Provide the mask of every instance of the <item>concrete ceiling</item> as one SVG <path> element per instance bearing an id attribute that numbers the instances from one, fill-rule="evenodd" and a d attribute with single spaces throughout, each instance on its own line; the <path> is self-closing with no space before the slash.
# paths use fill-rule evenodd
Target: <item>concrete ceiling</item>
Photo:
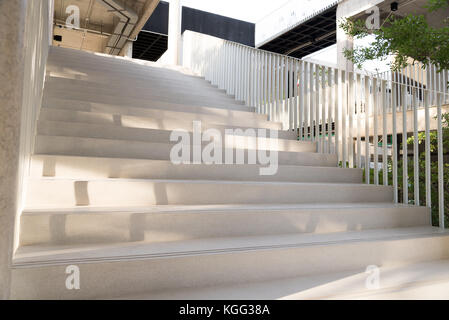
<path id="1" fill-rule="evenodd" d="M 92 51 L 98 51 L 102 52 L 106 44 L 106 39 L 113 31 L 118 19 L 113 13 L 108 11 L 106 7 L 96 0 L 54 0 L 54 22 L 55 26 L 53 34 L 62 36 L 62 41 L 54 41 L 53 45 Z M 144 25 L 160 0 L 123 0 L 123 3 L 134 10 L 142 21 L 137 22 L 136 30 L 132 34 L 134 38 Z M 66 20 L 69 15 L 66 10 L 69 5 L 78 6 L 80 10 L 80 30 L 69 30 L 65 28 Z"/>
<path id="2" fill-rule="evenodd" d="M 449 9 L 442 9 L 435 12 L 429 13 L 427 8 L 425 7 L 428 3 L 428 0 L 387 0 L 377 5 L 379 6 L 382 22 L 388 15 L 393 14 L 399 17 L 404 17 L 409 14 L 418 15 L 424 15 L 430 26 L 435 27 L 442 27 L 444 24 L 444 18 L 449 17 Z M 391 11 L 391 2 L 398 2 L 398 10 L 394 12 Z M 368 15 L 364 13 L 361 13 L 353 17 L 358 19 L 361 18 L 366 18 Z"/>

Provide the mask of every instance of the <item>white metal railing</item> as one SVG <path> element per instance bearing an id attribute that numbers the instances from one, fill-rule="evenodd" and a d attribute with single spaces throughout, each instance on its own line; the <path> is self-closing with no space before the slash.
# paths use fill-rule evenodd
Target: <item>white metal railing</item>
<path id="1" fill-rule="evenodd" d="M 341 167 L 360 168 L 365 169 L 365 182 L 379 184 L 388 185 L 390 177 L 394 193 L 394 201 L 409 204 L 431 206 L 431 155 L 429 134 L 433 123 L 437 133 L 438 147 L 438 181 L 439 225 L 444 229 L 444 192 L 442 106 L 449 101 L 447 85 L 448 70 L 438 73 L 434 65 L 418 71 L 412 65 L 400 73 L 387 73 L 375 77 L 324 66 L 314 63 L 249 47 L 187 30 L 183 36 L 183 65 L 238 99 L 255 108 L 257 113 L 266 114 L 269 120 L 282 122 L 284 130 L 296 130 L 299 140 L 315 141 L 319 153 L 336 153 Z M 419 180 L 419 151 L 418 132 L 425 132 L 425 199 L 420 199 Z M 413 134 L 413 181 L 408 178 L 408 163 L 411 159 L 407 142 L 408 134 Z M 409 199 L 409 182 L 413 183 L 413 200 Z M 433 122 L 430 116 L 431 110 L 436 116 L 437 120 Z M 399 199 L 399 186 L 402 182 L 402 199 Z M 403 143 L 399 151 L 398 133 Z M 390 149 L 384 141 L 392 140 Z M 402 172 L 398 172 L 398 166 L 402 164 Z M 378 149 L 379 141 L 383 141 L 382 147 Z M 370 176 L 373 163 L 373 180 Z M 402 181 L 397 180 L 402 173 Z M 419 116 L 425 119 L 421 122 Z"/>

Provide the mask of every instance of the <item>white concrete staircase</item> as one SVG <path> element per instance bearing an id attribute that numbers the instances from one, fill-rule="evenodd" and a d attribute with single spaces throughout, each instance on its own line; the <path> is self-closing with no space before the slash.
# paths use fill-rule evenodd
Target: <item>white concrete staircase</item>
<path id="1" fill-rule="evenodd" d="M 66 49 L 51 48 L 43 105 L 40 115 L 28 186 L 27 205 L 20 220 L 20 246 L 14 257 L 12 297 L 49 299 L 120 298 L 294 298 L 365 297 L 363 276 L 355 276 L 336 289 L 333 281 L 364 272 L 368 264 L 391 269 L 391 275 L 426 267 L 439 271 L 440 279 L 449 279 L 441 266 L 449 256 L 449 234 L 429 226 L 429 210 L 422 207 L 394 205 L 391 187 L 362 184 L 362 170 L 337 168 L 337 156 L 316 153 L 314 143 L 297 141 L 294 133 L 282 131 L 281 124 L 273 122 L 201 79 L 180 68 L 170 68 Z M 177 129 L 192 130 L 192 120 L 201 120 L 204 128 L 262 128 L 278 130 L 279 171 L 273 176 L 259 176 L 260 164 L 222 165 L 175 165 L 170 162 L 170 131 Z M 68 290 L 65 286 L 67 265 L 77 265 L 80 269 L 81 290 Z M 397 277 L 389 282 L 391 292 L 403 285 L 420 282 L 416 277 Z M 313 286 L 321 287 L 311 293 Z"/>

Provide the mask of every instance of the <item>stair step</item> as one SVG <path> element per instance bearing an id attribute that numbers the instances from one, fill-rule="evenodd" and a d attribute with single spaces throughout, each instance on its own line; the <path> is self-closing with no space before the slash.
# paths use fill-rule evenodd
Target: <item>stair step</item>
<path id="1" fill-rule="evenodd" d="M 120 244 L 99 246 L 31 246 L 19 248 L 13 261 L 12 280 L 12 298 L 30 299 L 34 298 L 45 299 L 73 299 L 110 298 L 176 289 L 226 285 L 324 274 L 355 270 L 363 270 L 370 265 L 385 267 L 444 259 L 449 259 L 449 233 L 436 228 L 422 227 L 323 234 L 309 234 L 279 235 L 256 237 L 240 237 L 190 240 L 178 242 Z M 75 265 L 80 268 L 81 290 L 66 290 L 66 269 L 67 265 Z"/>
<path id="2" fill-rule="evenodd" d="M 380 280 L 378 288 L 365 286 L 369 275 L 361 268 L 356 270 L 313 276 L 307 276 L 260 282 L 187 289 L 166 290 L 162 292 L 123 296 L 117 298 L 123 300 L 247 300 L 319 300 L 328 299 L 347 300 L 427 300 L 449 300 L 449 260 L 437 260 L 433 261 L 401 265 L 392 267 L 379 267 Z"/>
<path id="3" fill-rule="evenodd" d="M 165 79 L 167 78 L 155 76 L 152 72 L 151 77 L 136 77 L 136 78 L 128 76 L 126 80 L 127 85 L 138 88 L 147 88 L 154 89 L 158 87 L 166 91 L 168 86 L 175 92 L 179 90 L 186 91 L 191 89 L 196 91 L 200 89 L 202 92 L 210 94 L 216 94 L 220 96 L 224 96 L 235 100 L 235 96 L 227 93 L 225 89 L 220 89 L 202 78 L 197 77 L 193 78 L 190 76 L 185 76 L 181 74 L 177 74 L 175 78 Z M 112 78 L 106 74 L 103 75 L 94 73 L 84 77 L 76 77 L 54 71 L 47 72 L 46 80 L 46 84 L 56 84 L 62 81 L 68 85 L 75 84 L 79 84 L 84 85 L 91 84 L 94 86 L 115 87 L 120 88 L 123 84 L 123 80 L 119 78 Z M 56 68 L 49 67 L 50 70 Z"/>
<path id="4" fill-rule="evenodd" d="M 122 127 L 117 125 L 112 125 L 70 122 L 54 121 L 39 121 L 37 130 L 38 136 L 57 136 L 104 139 L 111 139 L 115 140 L 166 143 L 173 144 L 176 142 L 170 142 L 170 137 L 173 131 L 167 130 Z M 233 138 L 233 141 L 229 141 L 225 143 L 226 139 L 225 132 L 221 132 L 223 143 L 229 148 L 254 149 L 283 151 L 294 152 L 316 152 L 316 146 L 315 142 L 288 140 L 283 139 L 269 138 L 269 132 L 265 132 L 265 136 L 255 137 L 240 135 L 227 135 Z M 192 132 L 190 132 L 190 143 L 192 143 Z M 203 142 L 203 146 L 207 145 L 211 142 Z"/>
<path id="5" fill-rule="evenodd" d="M 93 94 L 100 94 L 125 96 L 156 99 L 156 97 L 161 97 L 174 96 L 186 98 L 192 97 L 216 100 L 241 106 L 240 102 L 236 103 L 235 98 L 213 88 L 205 89 L 208 87 L 199 87 L 196 85 L 179 84 L 168 81 L 161 81 L 159 78 L 152 81 L 142 81 L 138 82 L 134 81 L 107 82 L 91 81 L 50 77 L 49 81 L 46 82 L 45 91 L 48 93 L 57 94 L 68 90 L 76 92 L 83 92 Z"/>
<path id="6" fill-rule="evenodd" d="M 184 104 L 188 104 L 200 106 L 205 106 L 230 109 L 231 108 L 238 110 L 248 110 L 245 106 L 239 105 L 232 101 L 226 101 L 216 98 L 212 98 L 196 97 L 191 95 L 177 96 L 179 95 L 166 96 L 162 95 L 158 96 L 133 96 L 135 95 L 126 96 L 118 93 L 114 95 L 109 93 L 82 91 L 76 91 L 71 89 L 67 89 L 53 92 L 45 90 L 43 98 L 45 102 L 49 98 L 59 98 L 69 100 L 77 100 L 109 104 L 120 104 L 134 106 L 142 106 L 149 100 L 161 101 L 167 103 Z"/>
<path id="7" fill-rule="evenodd" d="M 276 205 L 232 205 L 210 206 L 155 206 L 140 208 L 90 208 L 76 207 L 64 209 L 47 209 L 25 210 L 21 217 L 21 246 L 42 244 L 49 245 L 87 244 L 142 241 L 149 242 L 157 242 L 180 241 L 205 238 L 254 236 L 296 233 L 323 233 L 366 230 L 373 229 L 424 226 L 428 224 L 430 213 L 428 208 L 423 207 L 396 205 L 389 203 L 343 204 L 336 203 L 332 204 Z"/>
<path id="8" fill-rule="evenodd" d="M 171 152 L 175 143 L 168 143 L 148 142 L 105 139 L 71 137 L 57 136 L 44 136 L 40 135 L 36 137 L 35 154 L 60 155 L 95 157 L 120 158 L 148 159 L 159 160 L 170 160 Z M 268 145 L 262 148 L 263 153 L 269 153 L 271 158 L 271 165 L 272 169 L 276 164 L 283 165 L 322 166 L 335 167 L 337 162 L 335 154 L 322 154 L 307 152 L 311 146 L 304 146 L 306 152 L 277 151 L 277 156 L 271 151 L 264 150 L 272 147 Z M 237 154 L 243 153 L 242 163 L 249 163 L 249 155 L 255 155 L 259 154 L 255 148 L 242 146 L 238 145 L 238 149 L 222 149 L 222 163 L 225 163 L 226 154 L 232 155 L 232 164 L 237 164 L 236 158 Z M 255 160 L 257 164 L 264 164 L 260 162 L 261 158 L 257 156 Z M 193 151 L 190 154 L 190 161 L 193 162 Z"/>
<path id="9" fill-rule="evenodd" d="M 114 124 L 119 126 L 128 127 L 154 129 L 175 130 L 180 129 L 192 131 L 193 121 L 201 121 L 202 129 L 214 128 L 220 130 L 220 126 L 229 129 L 237 127 L 248 128 L 260 128 L 276 130 L 280 131 L 281 127 L 280 123 L 266 121 L 248 118 L 229 118 L 218 116 L 183 112 L 156 110 L 149 110 L 145 111 L 146 116 L 107 113 L 101 112 L 93 112 L 79 111 L 51 108 L 42 108 L 39 119 L 42 120 L 71 122 L 82 122 L 102 124 Z M 289 133 L 290 138 L 292 133 Z"/>
<path id="10" fill-rule="evenodd" d="M 267 121 L 267 116 L 255 113 L 252 108 L 246 107 L 237 107 L 233 109 L 229 108 L 219 108 L 170 103 L 154 100 L 148 100 L 138 106 L 129 106 L 122 104 L 109 104 L 97 103 L 80 100 L 69 100 L 62 98 L 47 98 L 43 103 L 43 107 L 48 108 L 63 109 L 77 111 L 85 111 L 92 112 L 109 113 L 125 115 L 146 116 L 152 116 L 156 113 L 168 111 L 176 112 L 180 112 L 180 117 L 185 113 L 192 113 L 201 115 L 220 116 L 228 119 L 245 117 L 252 120 Z"/>
<path id="11" fill-rule="evenodd" d="M 140 206 L 163 205 L 199 205 L 222 204 L 266 204 L 337 203 L 393 202 L 393 191 L 391 187 L 360 184 L 291 183 L 287 182 L 253 182 L 173 180 L 105 179 L 83 181 L 72 179 L 44 178 L 40 179 L 29 179 L 28 184 L 29 195 L 27 199 L 27 208 L 52 207 L 91 206 L 95 207 L 110 206 Z"/>
<path id="12" fill-rule="evenodd" d="M 194 180 L 219 180 L 242 181 L 267 181 L 300 182 L 357 183 L 362 183 L 363 173 L 361 169 L 330 167 L 298 166 L 280 165 L 275 175 L 260 175 L 261 165 L 228 165 L 224 164 L 220 165 L 193 164 L 187 165 L 174 165 L 171 161 L 138 159 L 103 158 L 87 157 L 43 155 L 33 155 L 31 163 L 30 176 L 35 178 L 50 177 L 77 179 L 97 179 L 114 178 L 137 179 L 171 179 Z"/>

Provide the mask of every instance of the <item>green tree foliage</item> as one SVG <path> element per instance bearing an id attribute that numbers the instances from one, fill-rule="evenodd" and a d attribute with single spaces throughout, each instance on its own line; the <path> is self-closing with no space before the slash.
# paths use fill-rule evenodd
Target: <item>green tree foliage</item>
<path id="1" fill-rule="evenodd" d="M 414 166 L 413 159 L 409 157 L 407 160 L 408 185 L 405 189 L 403 185 L 403 162 L 402 158 L 398 160 L 398 192 L 399 200 L 402 201 L 404 191 L 408 192 L 409 203 L 414 205 Z M 431 203 L 432 221 L 434 226 L 439 226 L 438 190 L 438 161 L 431 161 Z M 419 189 L 420 205 L 426 205 L 425 159 L 425 152 L 422 152 L 419 156 L 418 166 L 419 170 Z M 445 163 L 443 168 L 444 186 L 445 223 L 449 227 L 449 164 Z M 449 112 L 443 115 L 443 154 L 449 154 Z M 430 134 L 430 152 L 435 156 L 438 150 L 437 132 L 433 131 Z M 392 163 L 390 159 L 388 162 L 388 184 L 393 185 L 392 170 Z M 426 136 L 424 132 L 418 133 L 418 144 L 425 144 L 425 140 Z M 413 145 L 414 141 L 414 137 L 412 136 L 407 139 L 407 145 Z M 383 185 L 383 177 L 382 170 L 379 170 L 379 183 Z M 374 170 L 370 169 L 370 182 L 374 181 Z"/>
<path id="2" fill-rule="evenodd" d="M 405 67 L 409 58 L 410 58 L 425 65 L 430 63 L 436 65 L 440 70 L 445 69 L 449 69 L 449 19 L 443 20 L 443 26 L 439 28 L 431 28 L 423 15 L 414 15 L 410 14 L 404 17 L 389 16 L 379 29 L 368 29 L 364 20 L 343 20 L 339 22 L 341 27 L 347 34 L 357 38 L 363 38 L 370 34 L 374 36 L 374 41 L 367 47 L 357 47 L 352 50 L 345 49 L 344 54 L 347 59 L 350 60 L 360 68 L 365 61 L 374 60 L 385 60 L 392 55 L 394 59 L 391 65 L 391 69 L 397 71 Z M 449 4 L 449 0 L 428 0 L 427 11 L 432 12 L 448 8 Z"/>

